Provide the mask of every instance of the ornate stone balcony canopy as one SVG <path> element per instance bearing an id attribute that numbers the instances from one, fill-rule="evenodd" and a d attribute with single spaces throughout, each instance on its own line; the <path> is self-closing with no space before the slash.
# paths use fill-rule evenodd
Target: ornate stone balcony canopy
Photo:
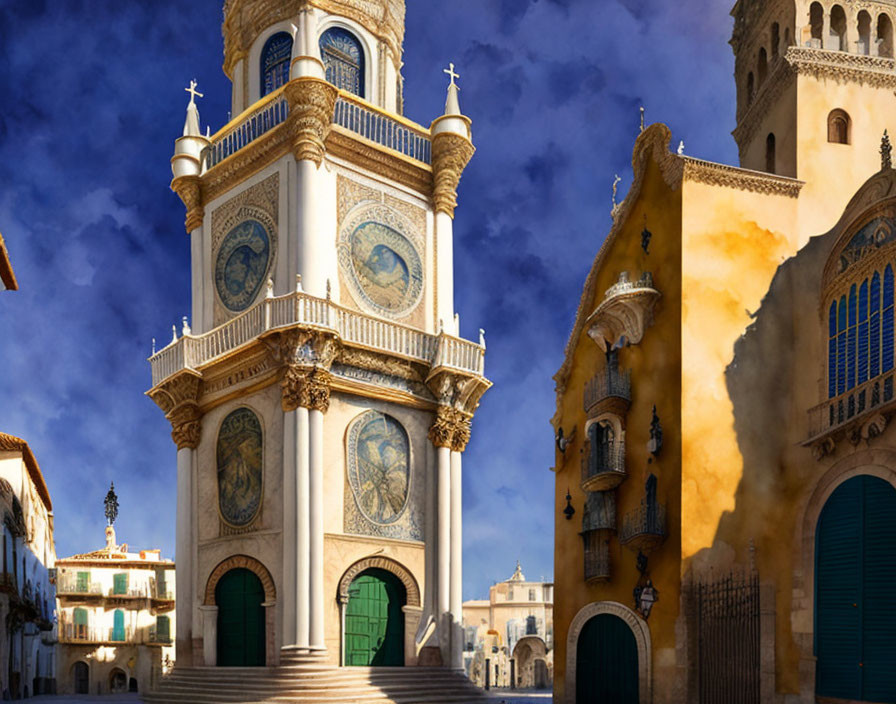
<path id="1" fill-rule="evenodd" d="M 318 298 L 302 292 L 295 292 L 283 296 L 266 298 L 233 319 L 202 335 L 187 334 L 171 342 L 167 347 L 150 357 L 153 388 L 187 369 L 195 373 L 252 345 L 259 345 L 259 338 L 267 333 L 298 327 L 309 328 L 332 334 L 344 345 L 380 353 L 426 366 L 434 376 L 441 370 L 459 372 L 463 375 L 483 377 L 485 346 L 444 333 L 432 335 L 411 327 L 387 321 L 350 310 L 323 298 Z"/>
<path id="2" fill-rule="evenodd" d="M 582 489 L 589 492 L 600 491 L 607 491 L 616 487 L 627 477 L 625 466 L 625 442 L 617 439 L 612 445 L 599 447 L 596 451 L 586 452 L 582 457 Z"/>
<path id="3" fill-rule="evenodd" d="M 628 344 L 635 344 L 639 343 L 647 326 L 651 324 L 655 305 L 661 295 L 653 286 L 652 275 L 645 271 L 637 281 L 630 282 L 628 272 L 622 272 L 617 282 L 606 291 L 604 299 L 584 322 L 588 333 L 603 349 L 609 349 L 618 343 L 623 336 Z"/>
<path id="4" fill-rule="evenodd" d="M 619 542 L 634 551 L 648 554 L 655 549 L 665 540 L 666 534 L 665 522 L 666 518 L 665 506 L 661 504 L 650 505 L 642 501 L 641 505 L 636 509 L 624 515 L 622 529 L 619 534 Z"/>

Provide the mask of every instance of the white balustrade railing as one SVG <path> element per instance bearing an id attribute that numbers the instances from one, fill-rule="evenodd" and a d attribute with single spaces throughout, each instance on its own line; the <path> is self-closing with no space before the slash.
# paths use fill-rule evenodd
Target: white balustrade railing
<path id="1" fill-rule="evenodd" d="M 446 334 L 432 335 L 408 326 L 376 318 L 344 308 L 327 299 L 319 298 L 297 291 L 284 296 L 267 298 L 224 324 L 202 335 L 186 335 L 171 342 L 167 347 L 150 357 L 153 387 L 184 369 L 197 369 L 250 343 L 265 332 L 296 325 L 330 329 L 346 343 L 403 357 L 437 367 L 444 366 L 475 374 L 484 374 L 484 349 L 482 345 Z"/>
<path id="2" fill-rule="evenodd" d="M 265 133 L 286 121 L 289 113 L 289 105 L 282 91 L 272 93 L 266 102 L 241 119 L 232 127 L 222 134 L 215 135 L 209 145 L 204 151 L 205 168 L 209 169 L 246 146 Z"/>
<path id="3" fill-rule="evenodd" d="M 427 164 L 431 164 L 431 142 L 428 132 L 420 127 L 416 127 L 376 108 L 363 103 L 352 96 L 341 94 L 336 103 L 333 122 L 369 140 L 416 160 Z"/>

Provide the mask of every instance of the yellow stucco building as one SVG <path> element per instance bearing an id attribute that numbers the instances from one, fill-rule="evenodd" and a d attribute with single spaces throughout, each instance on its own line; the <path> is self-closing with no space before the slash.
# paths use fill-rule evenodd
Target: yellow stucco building
<path id="1" fill-rule="evenodd" d="M 554 702 L 717 702 L 896 701 L 890 603 L 896 589 L 890 564 L 896 533 L 885 520 L 896 508 L 896 437 L 886 424 L 893 407 L 893 282 L 896 180 L 882 136 L 896 107 L 892 30 L 896 2 L 738 1 L 733 10 L 739 167 L 711 163 L 670 151 L 671 132 L 661 123 L 644 128 L 633 147 L 633 182 L 588 276 L 556 383 L 555 600 Z"/>

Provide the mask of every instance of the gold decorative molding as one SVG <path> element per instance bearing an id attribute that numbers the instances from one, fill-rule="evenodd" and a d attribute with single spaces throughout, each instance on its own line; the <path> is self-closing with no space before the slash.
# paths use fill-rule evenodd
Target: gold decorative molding
<path id="1" fill-rule="evenodd" d="M 339 351 L 339 342 L 334 334 L 313 330 L 295 329 L 281 333 L 275 344 L 269 346 L 274 357 L 286 367 L 281 384 L 281 405 L 284 411 L 288 412 L 300 407 L 327 412 L 329 405 L 329 397 L 333 379 L 329 370 Z"/>
<path id="2" fill-rule="evenodd" d="M 326 141 L 327 154 L 345 161 L 390 181 L 396 182 L 428 197 L 432 190 L 433 179 L 431 167 L 425 163 L 403 155 L 398 152 L 375 143 L 339 125 L 334 124 L 328 134 Z"/>
<path id="3" fill-rule="evenodd" d="M 792 198 L 797 198 L 805 182 L 796 179 L 697 159 L 683 156 L 683 180 L 702 183 L 771 195 L 779 195 Z"/>
<path id="4" fill-rule="evenodd" d="M 475 149 L 471 141 L 464 136 L 449 132 L 444 132 L 433 135 L 432 144 L 433 199 L 436 212 L 444 212 L 453 218 L 457 202 L 457 187 L 464 169 L 471 159 Z"/>
<path id="5" fill-rule="evenodd" d="M 234 555 L 224 560 L 215 567 L 209 576 L 205 587 L 203 605 L 215 605 L 215 591 L 218 581 L 228 572 L 233 569 L 242 568 L 247 569 L 255 574 L 260 580 L 264 590 L 265 602 L 272 604 L 276 602 L 276 589 L 273 578 L 265 565 L 254 558 L 246 555 Z"/>
<path id="6" fill-rule="evenodd" d="M 172 438 L 179 450 L 184 448 L 195 449 L 199 444 L 201 433 L 201 422 L 202 414 L 199 408 L 199 400 L 202 390 L 202 376 L 189 370 L 185 370 L 148 392 L 149 397 L 162 409 L 172 426 Z"/>
<path id="7" fill-rule="evenodd" d="M 313 161 L 319 168 L 325 152 L 325 141 L 332 125 L 338 89 L 327 81 L 311 77 L 304 77 L 291 80 L 283 90 L 290 106 L 290 113 L 287 121 L 292 141 L 292 149 L 296 159 Z"/>
<path id="8" fill-rule="evenodd" d="M 194 175 L 175 177 L 170 187 L 181 199 L 186 208 L 185 227 L 187 234 L 191 233 L 202 225 L 204 217 L 204 206 L 201 177 Z"/>
<path id="9" fill-rule="evenodd" d="M 228 231 L 248 217 L 262 218 L 263 223 L 276 238 L 278 221 L 280 175 L 277 171 L 263 180 L 243 190 L 213 211 L 211 217 L 211 245 L 212 255 L 216 252 L 221 241 Z M 257 210 L 263 211 L 260 215 Z"/>
<path id="10" fill-rule="evenodd" d="M 463 452 L 470 438 L 471 417 L 460 410 L 447 406 L 440 405 L 437 410 L 435 419 L 429 429 L 428 436 L 435 447 L 445 447 L 458 452 Z"/>
<path id="11" fill-rule="evenodd" d="M 412 362 L 370 350 L 359 348 L 342 347 L 339 352 L 338 359 L 340 363 L 363 369 L 369 370 L 415 382 L 424 382 L 424 376 Z"/>
<path id="12" fill-rule="evenodd" d="M 330 372 L 320 367 L 307 368 L 294 365 L 289 365 L 286 370 L 281 386 L 281 405 L 284 412 L 290 412 L 299 407 L 326 412 L 329 407 L 330 390 L 332 383 L 332 376 Z"/>

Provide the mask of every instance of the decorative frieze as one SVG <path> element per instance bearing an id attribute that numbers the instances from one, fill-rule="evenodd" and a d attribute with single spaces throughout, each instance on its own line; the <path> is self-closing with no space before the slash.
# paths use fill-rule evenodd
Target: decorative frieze
<path id="1" fill-rule="evenodd" d="M 201 226 L 204 218 L 204 208 L 202 194 L 202 182 L 200 177 L 196 175 L 177 176 L 171 183 L 171 189 L 180 197 L 186 208 L 185 228 L 188 235 Z"/>
<path id="2" fill-rule="evenodd" d="M 281 404 L 284 412 L 292 411 L 301 406 L 310 410 L 327 411 L 329 407 L 330 388 L 332 383 L 332 376 L 330 372 L 318 367 L 306 368 L 292 365 L 287 367 L 281 386 Z"/>
<path id="3" fill-rule="evenodd" d="M 172 438 L 179 450 L 184 448 L 195 449 L 199 444 L 201 433 L 201 413 L 198 403 L 202 388 L 201 375 L 191 371 L 183 371 L 147 393 L 162 410 L 172 426 Z"/>

